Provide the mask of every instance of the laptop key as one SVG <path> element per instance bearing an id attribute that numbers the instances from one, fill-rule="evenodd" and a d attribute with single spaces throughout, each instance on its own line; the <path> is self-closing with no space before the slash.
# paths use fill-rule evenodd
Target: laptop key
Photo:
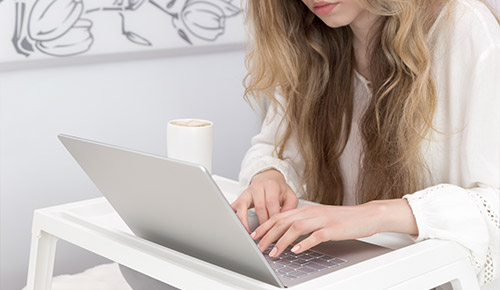
<path id="1" fill-rule="evenodd" d="M 307 273 L 313 273 L 318 271 L 318 270 L 313 268 L 307 267 L 307 265 L 305 266 L 300 268 L 299 270 Z"/>
<path id="2" fill-rule="evenodd" d="M 290 269 L 284 268 L 282 269 L 277 270 L 278 273 L 281 274 L 285 275 L 289 273 L 290 272 L 295 271 Z"/>
<path id="3" fill-rule="evenodd" d="M 296 260 L 293 262 L 301 264 L 305 264 L 309 263 L 309 261 L 302 258 L 300 258 Z"/>
<path id="4" fill-rule="evenodd" d="M 329 262 L 334 260 L 336 258 L 334 257 L 333 257 L 325 255 L 325 256 L 319 258 L 319 259 Z"/>
<path id="5" fill-rule="evenodd" d="M 302 265 L 294 262 L 293 262 L 288 265 L 286 265 L 286 267 L 294 269 L 297 269 L 302 267 Z"/>
<path id="6" fill-rule="evenodd" d="M 317 263 L 324 266 L 328 267 L 332 267 L 337 265 L 337 263 L 333 261 L 328 262 L 328 261 L 320 259 L 318 259 L 311 262 L 313 263 Z"/>
<path id="7" fill-rule="evenodd" d="M 290 261 L 284 260 L 280 260 L 273 263 L 277 264 L 282 265 L 284 266 L 290 264 Z"/>
<path id="8" fill-rule="evenodd" d="M 291 261 L 289 262 L 297 260 L 297 258 L 293 256 L 286 256 L 281 259 L 289 261 Z"/>
<path id="9" fill-rule="evenodd" d="M 268 256 L 265 256 L 267 261 L 272 262 L 276 262 L 281 260 L 280 258 L 276 258 Z"/>
<path id="10" fill-rule="evenodd" d="M 327 268 L 323 265 L 319 264 L 315 262 L 311 262 L 305 266 L 318 270 L 321 270 Z"/>
<path id="11" fill-rule="evenodd" d="M 285 265 L 277 263 L 273 263 L 275 264 L 272 264 L 272 267 L 275 271 L 281 269 L 285 267 Z"/>
<path id="12" fill-rule="evenodd" d="M 300 258 L 308 261 L 310 261 L 316 259 L 316 257 L 309 255 L 305 255 L 302 257 Z"/>
<path id="13" fill-rule="evenodd" d="M 325 255 L 318 252 L 311 251 L 312 252 L 308 253 L 310 256 L 317 257 L 321 257 Z"/>
<path id="14" fill-rule="evenodd" d="M 348 261 L 338 258 L 334 258 L 334 262 L 339 263 L 337 264 L 342 264 L 347 262 Z"/>
<path id="15" fill-rule="evenodd" d="M 288 274 L 291 274 L 297 276 L 299 278 L 307 275 L 310 273 L 301 270 L 302 268 L 298 269 L 295 271 Z"/>

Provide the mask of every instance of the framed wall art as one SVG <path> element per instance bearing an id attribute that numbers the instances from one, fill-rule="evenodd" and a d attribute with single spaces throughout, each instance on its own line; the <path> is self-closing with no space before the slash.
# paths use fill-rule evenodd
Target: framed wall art
<path id="1" fill-rule="evenodd" d="M 65 59 L 73 59 L 86 56 L 94 56 L 108 57 L 130 53 L 135 55 L 164 54 L 171 52 L 196 51 L 201 52 L 221 48 L 242 47 L 247 38 L 244 26 L 244 1 L 238 0 L 0 0 L 0 65 L 5 67 L 43 59 L 45 63 Z"/>

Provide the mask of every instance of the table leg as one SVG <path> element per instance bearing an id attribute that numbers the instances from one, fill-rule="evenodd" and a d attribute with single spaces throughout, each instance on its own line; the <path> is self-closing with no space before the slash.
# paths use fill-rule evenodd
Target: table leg
<path id="1" fill-rule="evenodd" d="M 479 290 L 478 282 L 474 272 L 471 267 L 469 261 L 464 260 L 460 262 L 465 265 L 461 267 L 457 267 L 454 271 L 457 278 L 449 282 L 454 290 L 467 290 L 471 289 L 472 290 L 476 289 Z"/>
<path id="2" fill-rule="evenodd" d="M 31 248 L 27 283 L 27 290 L 50 290 L 51 288 L 55 256 L 56 246 L 58 238 L 50 234 L 43 231 L 32 232 Z"/>

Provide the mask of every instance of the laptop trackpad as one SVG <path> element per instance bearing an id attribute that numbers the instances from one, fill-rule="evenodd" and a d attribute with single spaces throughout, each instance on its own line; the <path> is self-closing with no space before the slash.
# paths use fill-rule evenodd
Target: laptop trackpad
<path id="1" fill-rule="evenodd" d="M 319 251 L 332 256 L 341 258 L 349 261 L 348 265 L 352 265 L 359 262 L 364 261 L 383 254 L 390 252 L 391 250 L 387 248 L 364 242 L 356 240 L 346 240 L 344 241 L 333 241 L 325 242 L 313 248 L 313 250 Z"/>

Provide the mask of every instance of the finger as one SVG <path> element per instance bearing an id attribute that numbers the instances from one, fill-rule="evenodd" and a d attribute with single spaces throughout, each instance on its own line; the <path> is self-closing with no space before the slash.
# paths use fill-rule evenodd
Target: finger
<path id="1" fill-rule="evenodd" d="M 262 187 L 258 189 L 254 189 L 251 191 L 255 210 L 256 213 L 260 224 L 262 224 L 269 219 L 268 213 L 266 208 L 265 197 L 264 191 Z"/>
<path id="2" fill-rule="evenodd" d="M 270 217 L 274 216 L 280 212 L 280 207 L 279 192 L 280 188 L 274 184 L 268 184 L 264 189 L 265 193 L 266 205 L 269 218 Z"/>
<path id="3" fill-rule="evenodd" d="M 259 243 L 258 244 L 259 250 L 260 248 L 262 252 L 263 251 L 269 247 L 272 243 L 276 241 L 286 232 L 288 228 L 291 223 L 291 221 L 287 219 L 279 219 L 277 222 L 273 223 L 273 225 L 262 237 Z"/>
<path id="4" fill-rule="evenodd" d="M 297 208 L 298 204 L 298 199 L 291 189 L 284 197 L 284 199 L 283 204 L 281 208 L 281 212 L 284 212 L 293 209 Z"/>
<path id="5" fill-rule="evenodd" d="M 292 223 L 288 229 L 278 241 L 276 244 L 276 251 L 271 250 L 270 256 L 274 257 L 278 257 L 285 249 L 301 236 L 315 231 L 320 229 L 316 223 L 314 219 L 302 219 L 304 220 L 299 220 Z"/>
<path id="6" fill-rule="evenodd" d="M 298 210 L 294 210 L 279 214 L 273 217 L 265 223 L 257 228 L 251 235 L 254 237 L 254 240 L 261 239 L 258 246 L 262 249 L 266 249 L 269 245 L 280 238 L 288 229 L 291 224 L 295 221 L 302 217 Z"/>
<path id="7" fill-rule="evenodd" d="M 328 240 L 327 230 L 323 228 L 314 232 L 307 238 L 295 245 L 291 250 L 296 254 L 301 253 L 323 242 Z"/>
<path id="8" fill-rule="evenodd" d="M 296 211 L 287 211 L 289 212 L 281 213 L 279 214 L 274 216 L 262 224 L 261 224 L 256 228 L 252 234 L 252 236 L 255 240 L 259 239 L 265 235 L 269 230 L 273 228 L 278 221 L 283 222 L 286 220 L 291 218 L 295 212 Z M 291 223 L 294 220 L 290 220 Z"/>
<path id="9" fill-rule="evenodd" d="M 237 208 L 236 213 L 239 219 L 247 231 L 249 234 L 250 232 L 248 220 L 248 207 L 241 203 L 240 203 Z"/>
<path id="10" fill-rule="evenodd" d="M 236 201 L 231 204 L 232 209 L 235 211 L 239 219 L 242 223 L 247 231 L 247 232 L 251 232 L 249 231 L 248 216 L 248 210 L 251 206 L 251 196 L 249 192 L 248 191 L 244 191 Z"/>
<path id="11" fill-rule="evenodd" d="M 232 209 L 236 212 L 239 205 L 239 204 L 243 203 L 248 208 L 252 207 L 252 196 L 248 189 L 244 191 L 243 191 L 239 197 L 232 203 L 231 204 Z"/>

